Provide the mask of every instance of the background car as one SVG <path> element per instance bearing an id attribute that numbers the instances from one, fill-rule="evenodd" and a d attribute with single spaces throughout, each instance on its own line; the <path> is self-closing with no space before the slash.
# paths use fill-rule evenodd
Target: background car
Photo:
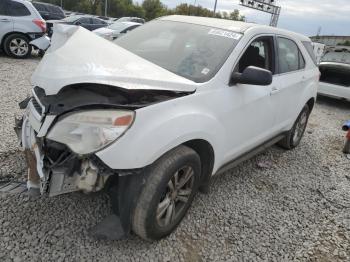
<path id="1" fill-rule="evenodd" d="M 97 29 L 93 31 L 93 32 L 102 37 L 108 40 L 112 40 L 111 41 L 116 39 L 120 36 L 138 27 L 143 24 L 132 22 L 116 22 L 106 27 Z"/>
<path id="2" fill-rule="evenodd" d="M 28 42 L 43 36 L 46 31 L 46 24 L 37 10 L 29 1 L 17 0 L 0 0 L 0 46 L 7 55 L 17 58 L 27 58 L 31 53 L 32 48 Z"/>
<path id="3" fill-rule="evenodd" d="M 134 22 L 143 24 L 145 23 L 145 19 L 136 17 L 122 17 L 120 18 L 115 20 L 115 21 L 122 22 Z"/>
<path id="4" fill-rule="evenodd" d="M 318 93 L 324 95 L 337 98 L 349 100 L 350 102 L 350 48 L 342 47 L 336 47 L 327 50 L 325 54 L 322 58 L 319 67 L 321 73 L 320 82 Z"/>
<path id="5" fill-rule="evenodd" d="M 49 36 L 51 36 L 53 32 L 53 24 L 57 23 L 61 23 L 65 24 L 82 26 L 83 27 L 91 31 L 92 31 L 99 28 L 108 26 L 107 22 L 101 19 L 95 17 L 84 15 L 77 15 L 73 16 L 70 16 L 65 18 L 61 20 L 51 20 L 47 21 L 48 33 Z"/>
<path id="6" fill-rule="evenodd" d="M 43 19 L 48 20 L 59 20 L 65 18 L 66 16 L 63 10 L 58 6 L 51 4 L 39 2 L 32 2 L 33 6 L 38 10 Z"/>

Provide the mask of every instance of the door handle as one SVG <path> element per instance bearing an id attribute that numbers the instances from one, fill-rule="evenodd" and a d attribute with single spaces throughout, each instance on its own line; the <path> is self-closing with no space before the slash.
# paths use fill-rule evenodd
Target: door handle
<path id="1" fill-rule="evenodd" d="M 272 95 L 276 94 L 280 92 L 280 89 L 276 87 L 272 87 L 271 91 L 271 95 Z"/>
<path id="2" fill-rule="evenodd" d="M 10 22 L 10 20 L 8 19 L 0 19 L 0 22 Z"/>

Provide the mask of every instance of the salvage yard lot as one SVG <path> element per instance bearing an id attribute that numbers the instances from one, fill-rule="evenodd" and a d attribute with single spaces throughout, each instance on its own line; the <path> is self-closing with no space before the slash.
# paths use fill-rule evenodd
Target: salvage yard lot
<path id="1" fill-rule="evenodd" d="M 350 118 L 350 103 L 323 98 L 318 101 L 313 112 L 304 138 L 298 148 L 289 152 L 274 147 L 218 177 L 214 177 L 210 194 L 197 196 L 189 213 L 179 228 L 169 237 L 158 242 L 148 243 L 135 236 L 123 241 L 97 241 L 89 236 L 88 229 L 104 218 L 108 213 L 109 200 L 105 194 L 85 195 L 77 193 L 51 198 L 29 199 L 23 195 L 0 194 L 0 261 L 95 261 L 108 261 L 112 260 L 129 261 L 224 261 L 258 261 L 262 260 L 275 261 L 308 260 L 329 261 L 350 261 L 350 161 L 341 153 L 344 134 L 340 129 L 343 122 Z M 13 60 L 0 55 L 0 179 L 21 179 L 26 171 L 24 160 L 17 147 L 17 142 L 13 127 L 13 116 L 20 112 L 17 104 L 30 94 L 30 77 L 40 59 L 35 57 L 28 60 Z"/>

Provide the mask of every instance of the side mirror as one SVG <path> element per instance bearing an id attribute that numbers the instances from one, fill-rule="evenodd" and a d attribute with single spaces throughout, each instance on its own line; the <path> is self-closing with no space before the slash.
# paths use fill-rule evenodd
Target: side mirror
<path id="1" fill-rule="evenodd" d="M 266 86 L 271 84 L 272 82 L 272 75 L 271 71 L 257 67 L 252 66 L 248 66 L 242 73 L 233 72 L 231 76 L 230 83 L 230 85 L 239 84 L 244 84 L 259 85 Z"/>

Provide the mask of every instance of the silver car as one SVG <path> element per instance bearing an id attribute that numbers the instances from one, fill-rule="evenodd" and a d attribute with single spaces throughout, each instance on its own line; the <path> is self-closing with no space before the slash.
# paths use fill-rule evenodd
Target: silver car
<path id="1" fill-rule="evenodd" d="M 31 53 L 32 48 L 29 42 L 38 38 L 44 35 L 46 31 L 46 24 L 36 9 L 29 1 L 23 0 L 0 0 L 0 46 L 7 55 L 17 58 L 27 58 Z"/>

